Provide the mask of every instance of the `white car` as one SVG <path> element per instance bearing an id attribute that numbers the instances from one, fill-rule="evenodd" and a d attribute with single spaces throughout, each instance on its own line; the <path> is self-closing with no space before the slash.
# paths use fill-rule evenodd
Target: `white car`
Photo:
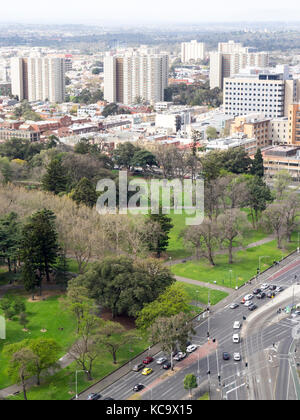
<path id="1" fill-rule="evenodd" d="M 167 360 L 167 358 L 165 357 L 161 357 L 157 360 L 157 364 L 160 365 L 164 364 Z"/>
<path id="2" fill-rule="evenodd" d="M 248 307 L 253 305 L 253 302 L 250 300 L 245 302 L 245 307 Z"/>
<path id="3" fill-rule="evenodd" d="M 239 330 L 241 327 L 241 323 L 239 321 L 235 321 L 237 322 L 234 322 L 233 329 Z"/>
<path id="4" fill-rule="evenodd" d="M 246 295 L 243 300 L 246 302 L 251 300 L 255 297 L 251 294 L 247 295 Z"/>
<path id="5" fill-rule="evenodd" d="M 240 343 L 240 338 L 239 334 L 234 334 L 233 337 L 233 343 L 237 344 Z"/>
<path id="6" fill-rule="evenodd" d="M 265 290 L 269 289 L 269 285 L 268 284 L 264 284 L 260 287 L 262 291 L 266 291 Z"/>
<path id="7" fill-rule="evenodd" d="M 197 348 L 197 346 L 195 345 L 189 345 L 186 350 L 188 352 L 186 353 L 191 353 L 195 351 Z"/>
<path id="8" fill-rule="evenodd" d="M 240 353 L 234 353 L 233 357 L 234 359 L 234 361 L 241 361 L 241 357 Z"/>

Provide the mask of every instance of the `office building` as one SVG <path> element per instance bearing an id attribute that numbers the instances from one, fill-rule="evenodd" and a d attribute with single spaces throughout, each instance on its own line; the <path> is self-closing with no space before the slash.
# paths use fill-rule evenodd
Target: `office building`
<path id="1" fill-rule="evenodd" d="M 65 98 L 65 62 L 64 58 L 51 57 L 21 58 L 11 58 L 11 74 L 12 94 L 18 96 L 19 100 L 21 101 L 25 99 L 30 102 L 37 101 L 63 102 Z"/>
<path id="2" fill-rule="evenodd" d="M 181 59 L 182 63 L 188 63 L 192 61 L 197 62 L 205 59 L 205 44 L 203 43 L 199 43 L 195 40 L 190 41 L 192 42 L 185 42 L 181 44 Z"/>

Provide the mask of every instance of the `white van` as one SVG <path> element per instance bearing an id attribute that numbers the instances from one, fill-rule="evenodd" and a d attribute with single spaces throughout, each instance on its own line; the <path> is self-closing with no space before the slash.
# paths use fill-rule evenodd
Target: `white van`
<path id="1" fill-rule="evenodd" d="M 233 343 L 237 343 L 236 344 L 240 343 L 240 338 L 239 334 L 234 334 L 233 337 Z"/>

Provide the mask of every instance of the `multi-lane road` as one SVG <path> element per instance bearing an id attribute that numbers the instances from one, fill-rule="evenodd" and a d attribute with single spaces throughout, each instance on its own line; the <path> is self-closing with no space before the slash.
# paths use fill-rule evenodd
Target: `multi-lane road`
<path id="1" fill-rule="evenodd" d="M 195 327 L 196 333 L 192 341 L 199 346 L 197 351 L 188 356 L 185 360 L 175 364 L 176 372 L 172 374 L 162 370 L 156 361 L 163 353 L 157 354 L 153 363 L 149 367 L 153 368 L 153 374 L 144 377 L 141 373 L 130 372 L 108 387 L 99 391 L 104 399 L 108 397 L 118 400 L 126 400 L 133 396 L 133 387 L 140 382 L 146 387 L 140 394 L 141 398 L 147 400 L 179 400 L 187 397 L 187 392 L 183 386 L 184 377 L 189 373 L 193 373 L 197 376 L 199 385 L 206 381 L 209 385 L 213 396 L 217 398 L 230 400 L 263 399 L 271 400 L 300 399 L 299 386 L 296 369 L 292 355 L 294 340 L 291 333 L 298 324 L 300 329 L 300 317 L 294 318 L 284 313 L 277 315 L 277 310 L 300 302 L 300 286 L 297 286 L 297 280 L 300 276 L 300 259 L 283 269 L 278 268 L 278 272 L 270 278 L 269 283 L 284 287 L 284 291 L 272 300 L 266 298 L 262 300 L 254 299 L 258 309 L 252 313 L 240 302 L 246 293 L 236 292 L 231 299 L 240 305 L 233 311 L 227 301 L 227 306 L 211 312 L 209 318 L 201 319 Z M 234 344 L 232 338 L 234 332 L 233 325 L 236 320 L 242 322 L 242 328 L 239 332 L 242 338 L 240 344 Z M 235 362 L 232 355 L 238 351 L 241 355 L 241 361 Z M 229 352 L 230 360 L 223 360 L 223 352 Z M 99 392 L 96 384 L 89 392 Z M 87 395 L 83 393 L 80 398 L 85 399 Z M 210 333 L 209 343 L 207 336 L 208 329 Z"/>

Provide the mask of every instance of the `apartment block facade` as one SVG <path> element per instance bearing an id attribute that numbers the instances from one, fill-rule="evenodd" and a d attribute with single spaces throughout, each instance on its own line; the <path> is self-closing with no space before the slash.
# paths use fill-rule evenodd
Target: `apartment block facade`
<path id="1" fill-rule="evenodd" d="M 168 85 L 169 63 L 169 59 L 168 55 L 162 54 L 144 54 L 137 53 L 133 54 L 125 54 L 121 56 L 106 56 L 104 59 L 104 99 L 109 102 L 114 102 L 129 105 L 136 103 L 138 98 L 153 104 L 164 100 L 164 90 Z"/>
<path id="2" fill-rule="evenodd" d="M 196 62 L 200 60 L 204 60 L 205 58 L 205 44 L 201 42 L 202 43 L 195 41 L 197 40 L 193 40 L 190 42 L 185 42 L 181 44 L 181 59 L 182 63 L 189 63 L 190 61 L 194 61 Z"/>
<path id="3" fill-rule="evenodd" d="M 12 94 L 17 95 L 20 101 L 25 99 L 30 102 L 37 101 L 43 101 L 48 100 L 51 102 L 63 102 L 65 99 L 65 58 L 50 57 L 34 58 L 30 57 L 24 58 L 16 57 L 11 59 L 11 72 Z"/>

